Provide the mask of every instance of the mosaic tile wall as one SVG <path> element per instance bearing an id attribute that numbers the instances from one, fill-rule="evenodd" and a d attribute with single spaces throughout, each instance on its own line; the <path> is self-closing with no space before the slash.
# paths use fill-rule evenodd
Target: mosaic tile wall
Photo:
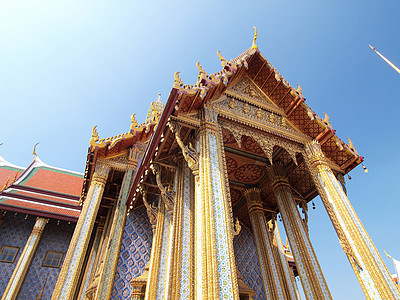
<path id="1" fill-rule="evenodd" d="M 132 289 L 130 283 L 131 279 L 141 275 L 145 266 L 150 259 L 153 234 L 151 225 L 148 219 L 146 210 L 144 206 L 142 206 L 132 212 L 126 220 L 121 242 L 120 253 L 117 264 L 117 268 L 111 298 L 117 300 L 124 300 L 129 298 Z"/>
<path id="2" fill-rule="evenodd" d="M 253 234 L 251 230 L 242 225 L 242 229 L 238 235 L 234 237 L 234 247 L 235 257 L 238 269 L 242 276 L 245 283 L 256 291 L 255 300 L 261 300 L 265 299 L 265 293 L 263 287 L 260 268 L 258 260 L 257 252 L 254 238 Z"/>
<path id="3" fill-rule="evenodd" d="M 47 251 L 61 252 L 64 253 L 63 259 L 64 259 L 75 228 L 75 223 L 69 223 L 66 221 L 60 221 L 59 225 L 57 225 L 57 220 L 50 219 L 48 224 L 46 226 L 34 257 L 18 296 L 18 300 L 25 300 L 36 299 L 47 277 L 47 279 L 43 294 L 42 300 L 49 300 L 53 292 L 62 264 L 59 268 L 45 267 L 41 267 Z"/>
<path id="4" fill-rule="evenodd" d="M 4 223 L 0 227 L 0 247 L 3 245 L 15 246 L 20 248 L 16 258 L 12 264 L 8 263 L 0 262 L 0 270 L 1 274 L 0 279 L 0 295 L 4 295 L 3 294 L 10 278 L 15 268 L 19 258 L 28 239 L 34 226 L 35 220 L 34 216 L 30 216 L 25 221 L 25 215 L 19 214 L 14 217 L 14 212 L 7 212 L 5 218 Z"/>

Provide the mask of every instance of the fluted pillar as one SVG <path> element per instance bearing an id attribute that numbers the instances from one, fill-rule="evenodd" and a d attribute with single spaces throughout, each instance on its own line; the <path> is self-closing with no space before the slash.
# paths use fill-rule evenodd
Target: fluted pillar
<path id="1" fill-rule="evenodd" d="M 27 242 L 20 257 L 12 275 L 10 279 L 3 295 L 2 300 L 12 300 L 17 298 L 19 292 L 24 280 L 31 263 L 34 256 L 40 240 L 46 224 L 49 220 L 42 217 L 37 217 L 36 221 L 31 234 L 27 241 Z"/>
<path id="2" fill-rule="evenodd" d="M 387 269 L 373 243 L 354 210 L 340 184 L 329 167 L 318 143 L 316 142 L 311 142 L 306 145 L 305 150 L 307 156 L 306 160 L 319 193 L 330 218 L 339 238 L 342 247 L 347 256 L 367 299 L 400 299 L 399 288 L 394 283 Z"/>
<path id="3" fill-rule="evenodd" d="M 72 299 L 76 290 L 85 255 L 92 231 L 104 190 L 110 168 L 104 164 L 98 163 L 96 166 L 92 181 L 80 215 L 69 247 L 52 296 L 52 300 L 61 299 Z"/>
<path id="4" fill-rule="evenodd" d="M 305 295 L 307 299 L 332 299 L 329 290 L 315 254 L 297 207 L 292 195 L 290 186 L 287 179 L 283 166 L 278 163 L 268 167 L 268 172 L 272 185 L 276 199 L 283 221 L 287 235 L 299 273 Z"/>
<path id="5" fill-rule="evenodd" d="M 197 221 L 196 226 L 196 240 L 195 244 L 196 250 L 196 294 L 199 298 L 210 299 L 239 299 L 235 259 L 233 249 L 233 225 L 231 208 L 228 199 L 228 187 L 221 134 L 217 120 L 217 114 L 213 109 L 204 107 L 201 112 L 201 120 L 198 143 L 199 159 L 199 189 L 196 193 L 196 200 L 195 217 Z"/>
<path id="6" fill-rule="evenodd" d="M 267 226 L 266 220 L 263 209 L 261 197 L 261 190 L 258 188 L 250 188 L 245 191 L 244 195 L 246 199 L 250 217 L 250 220 L 254 234 L 261 271 L 265 292 L 267 299 L 288 299 L 284 289 L 283 281 L 285 280 L 278 271 L 278 267 L 275 261 L 273 250 L 271 242 L 272 237 Z"/>

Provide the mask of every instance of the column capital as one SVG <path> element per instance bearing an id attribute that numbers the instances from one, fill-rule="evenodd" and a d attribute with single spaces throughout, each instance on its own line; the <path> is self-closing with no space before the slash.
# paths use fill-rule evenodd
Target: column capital
<path id="1" fill-rule="evenodd" d="M 42 234 L 46 224 L 48 223 L 49 219 L 48 219 L 41 217 L 37 217 L 36 220 L 35 224 L 33 228 L 32 233 L 33 234 L 41 235 Z"/>
<path id="2" fill-rule="evenodd" d="M 218 118 L 218 114 L 213 107 L 203 106 L 203 107 L 200 111 L 200 134 L 204 134 L 206 132 L 216 133 L 218 130 L 218 124 L 217 120 Z"/>
<path id="3" fill-rule="evenodd" d="M 249 212 L 250 214 L 257 213 L 262 213 L 263 211 L 263 203 L 261 197 L 261 189 L 257 187 L 253 187 L 246 189 L 243 194 L 246 199 L 248 207 Z"/>
<path id="4" fill-rule="evenodd" d="M 326 166 L 327 164 L 325 156 L 318 141 L 312 140 L 314 141 L 308 142 L 305 145 L 305 152 L 311 164 L 314 168 L 318 166 L 318 165 L 322 165 Z"/>
<path id="5" fill-rule="evenodd" d="M 92 181 L 97 182 L 98 182 L 105 185 L 105 184 L 107 180 L 110 169 L 110 166 L 107 165 L 102 163 L 97 163 L 95 167 L 95 171 L 94 172 Z"/>
<path id="6" fill-rule="evenodd" d="M 271 184 L 274 190 L 283 185 L 285 186 L 289 186 L 289 184 L 286 173 L 282 164 L 278 163 L 274 163 L 274 164 L 267 167 L 268 176 L 271 181 Z"/>

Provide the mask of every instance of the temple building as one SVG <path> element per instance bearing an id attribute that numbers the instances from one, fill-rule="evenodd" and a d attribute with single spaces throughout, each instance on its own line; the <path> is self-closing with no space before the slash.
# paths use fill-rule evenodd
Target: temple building
<path id="1" fill-rule="evenodd" d="M 65 190 L 58 186 L 41 186 L 44 174 L 33 184 L 33 170 L 53 170 L 38 159 L 1 193 L 0 203 L 6 217 L 0 231 L 15 218 L 22 218 L 26 212 L 31 228 L 35 217 L 47 221 L 34 227 L 31 236 L 52 228 L 66 226 L 64 239 L 70 238 L 68 249 L 63 257 L 64 262 L 51 278 L 58 277 L 56 283 L 36 286 L 46 286 L 39 299 L 282 299 L 289 300 L 300 299 L 295 277 L 299 278 L 306 299 L 333 299 L 308 233 L 308 205 L 316 196 L 320 196 L 344 251 L 367 299 L 400 299 L 400 293 L 374 245 L 347 198 L 344 176 L 364 161 L 350 140 L 347 144 L 338 138 L 327 114 L 322 120 L 306 103 L 300 87 L 293 88 L 260 52 L 254 41 L 252 47 L 230 61 L 217 52 L 223 68 L 219 73 L 209 74 L 197 63 L 199 73 L 196 84 L 185 86 L 176 71 L 172 89 L 165 105 L 159 100 L 152 102 L 144 123 L 139 124 L 133 114 L 129 132 L 100 140 L 96 125 L 93 130 L 82 184 L 76 183 L 77 190 Z M 21 299 L 31 277 L 20 269 L 36 262 L 17 258 L 18 264 L 0 287 L 5 299 Z M 17 200 L 37 192 L 53 188 L 42 200 L 28 199 L 38 207 L 19 208 Z M 28 240 L 21 252 L 32 260 L 42 250 Z M 278 219 L 282 220 L 289 244 L 284 246 L 277 224 Z M 59 209 L 39 208 L 48 201 L 59 203 Z M 14 165 L 6 170 L 18 171 Z"/>
<path id="2" fill-rule="evenodd" d="M 26 169 L 13 165 L 0 156 L 0 183 L 2 187 L 0 193 L 0 291 L 1 299 L 49 299 L 54 288 L 77 221 L 80 213 L 79 199 L 82 192 L 83 174 L 57 168 L 46 164 L 36 157 Z"/>

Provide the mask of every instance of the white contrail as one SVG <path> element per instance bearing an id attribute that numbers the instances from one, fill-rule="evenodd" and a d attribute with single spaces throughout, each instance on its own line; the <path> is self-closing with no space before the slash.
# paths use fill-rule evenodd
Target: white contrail
<path id="1" fill-rule="evenodd" d="M 373 47 L 374 46 L 369 45 L 371 48 L 373 50 L 383 59 L 393 68 L 400 74 L 400 69 L 397 67 L 392 63 L 385 57 Z"/>

